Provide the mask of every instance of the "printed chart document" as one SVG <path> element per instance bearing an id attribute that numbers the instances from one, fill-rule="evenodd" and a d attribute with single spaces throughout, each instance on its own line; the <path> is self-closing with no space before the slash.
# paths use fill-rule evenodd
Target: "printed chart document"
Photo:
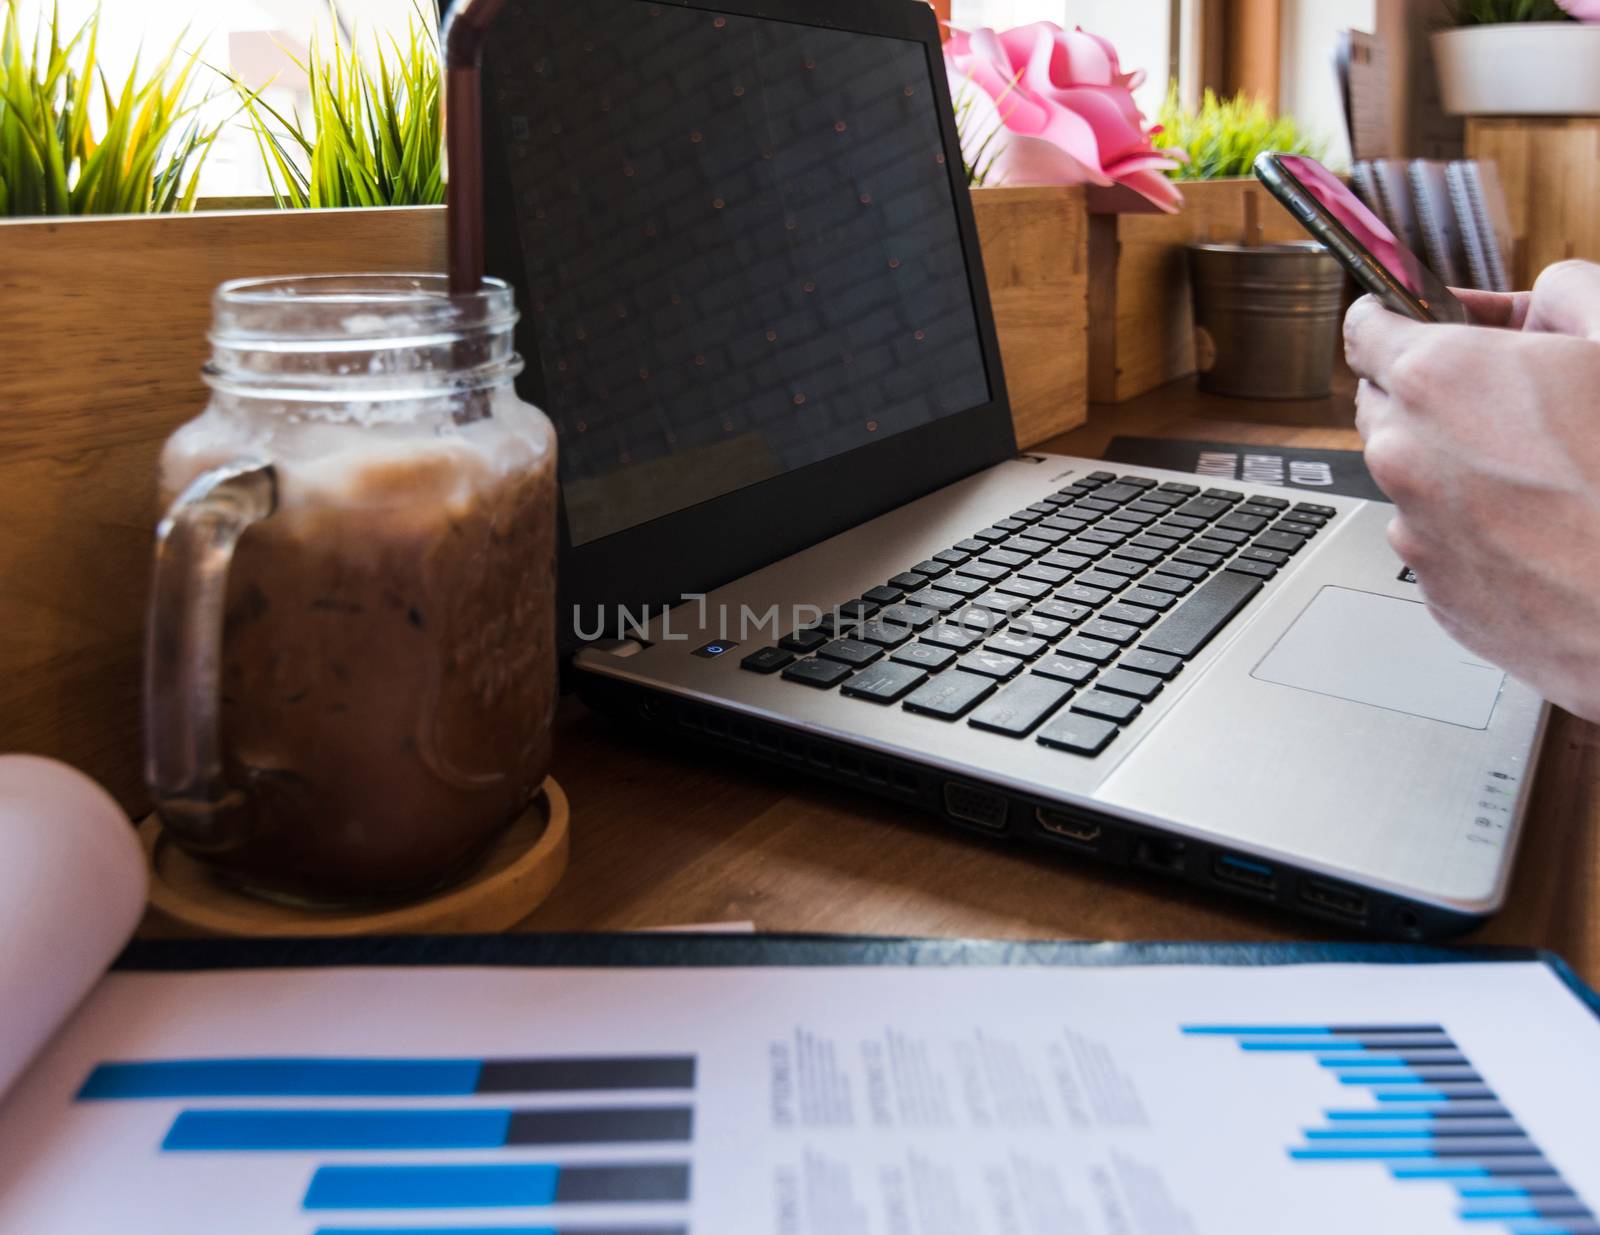
<path id="1" fill-rule="evenodd" d="M 38 1235 L 1135 1235 L 1348 1235 L 1352 1232 L 1592 1234 L 1600 1201 L 1600 1020 L 1542 963 L 1456 964 L 1077 968 L 352 968 L 185 973 L 112 972 L 0 1105 L 0 1231 Z"/>

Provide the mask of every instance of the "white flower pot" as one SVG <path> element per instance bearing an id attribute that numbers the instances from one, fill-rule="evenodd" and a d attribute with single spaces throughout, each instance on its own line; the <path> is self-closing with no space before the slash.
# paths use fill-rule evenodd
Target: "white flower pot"
<path id="1" fill-rule="evenodd" d="M 1536 22 L 1481 25 L 1441 31 L 1431 36 L 1444 109 L 1456 115 L 1600 115 L 1600 25 L 1571 22 Z"/>

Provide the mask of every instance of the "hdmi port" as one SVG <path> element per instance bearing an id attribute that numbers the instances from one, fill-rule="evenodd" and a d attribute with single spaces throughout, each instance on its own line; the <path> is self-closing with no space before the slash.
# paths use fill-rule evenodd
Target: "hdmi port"
<path id="1" fill-rule="evenodd" d="M 1246 858 L 1223 854 L 1214 859 L 1212 868 L 1214 876 L 1221 882 L 1250 891 L 1270 895 L 1277 889 L 1277 878 L 1273 868 L 1265 864 Z"/>
<path id="2" fill-rule="evenodd" d="M 1365 893 L 1349 887 L 1315 879 L 1302 880 L 1299 892 L 1300 901 L 1308 905 L 1338 916 L 1357 921 L 1364 921 L 1367 915 L 1368 902 Z"/>
<path id="3" fill-rule="evenodd" d="M 1042 830 L 1052 836 L 1081 845 L 1092 845 L 1097 843 L 1103 835 L 1103 829 L 1098 823 L 1039 806 L 1036 810 L 1036 820 Z"/>

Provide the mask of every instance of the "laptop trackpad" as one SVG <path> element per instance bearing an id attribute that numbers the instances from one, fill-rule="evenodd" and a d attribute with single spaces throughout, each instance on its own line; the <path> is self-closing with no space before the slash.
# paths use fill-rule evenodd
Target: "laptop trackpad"
<path id="1" fill-rule="evenodd" d="M 1421 603 L 1332 586 L 1323 589 L 1252 673 L 1257 679 L 1474 729 L 1486 729 L 1505 678 L 1504 672 L 1482 661 L 1446 635 Z"/>

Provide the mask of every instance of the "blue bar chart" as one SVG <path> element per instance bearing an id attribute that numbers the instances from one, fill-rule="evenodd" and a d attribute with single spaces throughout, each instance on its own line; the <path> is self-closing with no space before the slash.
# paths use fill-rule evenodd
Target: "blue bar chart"
<path id="1" fill-rule="evenodd" d="M 97 1064 L 76 1093 L 77 1103 L 157 1103 L 178 1106 L 159 1145 L 162 1154 L 309 1154 L 311 1178 L 297 1206 L 307 1214 L 333 1214 L 360 1225 L 318 1227 L 316 1235 L 535 1235 L 567 1235 L 560 1225 L 388 1227 L 373 1223 L 398 1212 L 542 1209 L 554 1206 L 683 1205 L 690 1201 L 696 1060 L 691 1056 L 483 1059 L 289 1057 L 122 1061 Z M 413 1155 L 473 1150 L 546 1150 L 550 1161 L 455 1161 L 407 1157 L 374 1164 L 373 1152 Z M 596 1227 L 585 1223 L 583 1235 L 688 1235 L 686 1226 Z M 562 1161 L 562 1149 L 608 1150 L 605 1160 Z M 670 1159 L 635 1160 L 642 1146 L 677 1153 Z M 324 1155 L 366 1154 L 360 1162 L 324 1161 Z M 635 1096 L 631 1103 L 605 1099 L 608 1094 Z"/>
<path id="2" fill-rule="evenodd" d="M 1323 1124 L 1303 1129 L 1303 1142 L 1287 1147 L 1288 1157 L 1298 1163 L 1367 1164 L 1387 1172 L 1398 1184 L 1441 1183 L 1456 1194 L 1454 1214 L 1466 1231 L 1502 1230 L 1510 1235 L 1600 1235 L 1594 1212 L 1566 1181 L 1444 1028 L 1438 1025 L 1187 1025 L 1181 1031 L 1190 1037 L 1228 1039 L 1249 1056 L 1302 1058 L 1348 1088 L 1351 1102 L 1322 1110 Z"/>

